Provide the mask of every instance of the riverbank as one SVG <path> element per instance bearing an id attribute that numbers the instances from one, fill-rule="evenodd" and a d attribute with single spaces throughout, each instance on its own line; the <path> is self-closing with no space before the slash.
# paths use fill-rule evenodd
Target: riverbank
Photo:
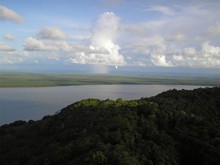
<path id="1" fill-rule="evenodd" d="M 63 86 L 86 85 L 100 85 L 123 84 L 134 84 L 139 85 L 137 84 L 146 85 L 189 85 L 212 86 L 220 86 L 220 77 L 215 76 L 209 77 L 194 77 L 162 76 L 155 76 L 137 75 L 139 76 L 133 75 L 120 75 L 98 74 L 78 74 L 68 73 L 64 74 L 46 73 L 0 73 L 0 87 L 48 87 Z"/>

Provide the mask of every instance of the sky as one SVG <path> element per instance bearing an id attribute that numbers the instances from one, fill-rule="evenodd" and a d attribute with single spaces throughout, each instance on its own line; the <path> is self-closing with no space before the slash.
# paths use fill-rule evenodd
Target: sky
<path id="1" fill-rule="evenodd" d="M 210 70 L 220 73 L 220 0 L 116 0 L 0 0 L 0 71 L 12 68 L 17 69 L 26 68 L 45 68 L 53 70 L 62 70 L 66 68 L 84 68 L 99 73 L 108 73 L 111 68 L 116 71 L 125 68 L 142 72 L 159 69 L 164 70 L 183 71 L 194 70 L 201 71 Z"/>

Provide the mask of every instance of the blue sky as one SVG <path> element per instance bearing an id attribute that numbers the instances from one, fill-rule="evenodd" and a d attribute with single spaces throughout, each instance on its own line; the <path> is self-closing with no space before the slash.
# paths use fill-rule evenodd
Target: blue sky
<path id="1" fill-rule="evenodd" d="M 142 71 L 148 70 L 154 68 L 168 68 L 168 70 L 179 68 L 184 68 L 190 70 L 220 70 L 220 0 L 144 0 L 61 0 L 0 0 L 0 69 L 6 69 L 12 67 L 19 69 L 25 66 L 39 67 L 46 66 L 53 69 L 59 70 L 59 68 L 72 67 L 82 67 L 92 66 L 98 72 L 108 72 L 108 68 L 112 67 L 116 69 L 123 68 L 137 68 Z"/>

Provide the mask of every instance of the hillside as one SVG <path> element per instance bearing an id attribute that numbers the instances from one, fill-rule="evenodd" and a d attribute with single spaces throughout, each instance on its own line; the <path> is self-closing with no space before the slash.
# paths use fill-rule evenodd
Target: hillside
<path id="1" fill-rule="evenodd" d="M 78 102 L 68 106 L 53 116 L 45 116 L 42 120 L 36 121 L 17 121 L 11 124 L 0 127 L 0 165 L 58 165 L 103 164 L 126 165 L 198 165 L 217 165 L 220 161 L 220 88 L 213 88 L 197 89 L 192 91 L 184 90 L 179 91 L 175 90 L 164 92 L 154 97 L 137 100 L 126 101 L 121 99 L 115 101 L 111 100 L 105 100 L 89 99 Z"/>

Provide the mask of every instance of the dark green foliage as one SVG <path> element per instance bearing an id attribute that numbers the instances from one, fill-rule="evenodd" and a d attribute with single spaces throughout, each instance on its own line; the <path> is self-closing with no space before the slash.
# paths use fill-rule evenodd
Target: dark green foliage
<path id="1" fill-rule="evenodd" d="M 0 164 L 5 165 L 78 165 L 83 164 L 100 165 L 104 164 L 125 165 L 189 165 L 217 165 L 220 161 L 220 88 L 207 88 L 205 89 L 198 89 L 191 91 L 183 90 L 179 91 L 175 90 L 168 91 L 151 98 L 143 98 L 139 100 L 126 101 L 119 99 L 115 101 L 109 100 L 105 100 L 89 99 L 80 101 L 65 108 L 59 113 L 53 116 L 45 116 L 41 121 L 31 121 L 27 122 L 21 121 L 17 121 L 9 125 L 0 126 Z"/>

